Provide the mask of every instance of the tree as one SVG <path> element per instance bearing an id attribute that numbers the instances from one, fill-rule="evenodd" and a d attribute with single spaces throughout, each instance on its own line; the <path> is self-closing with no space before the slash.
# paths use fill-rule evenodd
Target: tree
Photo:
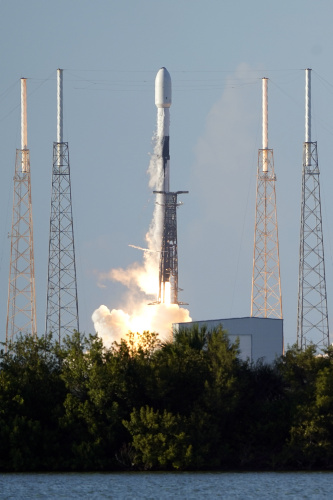
<path id="1" fill-rule="evenodd" d="M 65 396 L 65 386 L 60 377 L 62 364 L 62 360 L 59 356 L 59 346 L 51 341 L 53 337 L 49 336 L 38 339 L 29 336 L 20 336 L 13 342 L 9 342 L 7 352 L 1 351 L 0 362 L 0 470 L 52 470 L 57 467 L 62 456 L 61 443 L 57 430 L 58 426 L 58 420 L 64 413 L 62 404 Z"/>
<path id="2" fill-rule="evenodd" d="M 67 439 L 65 444 L 67 461 L 66 468 L 89 470 L 103 470 L 115 466 L 115 451 L 117 447 L 117 432 L 122 429 L 119 413 L 119 406 L 114 396 L 112 352 L 104 348 L 102 340 L 96 335 L 91 335 L 87 337 L 75 331 L 72 336 L 66 338 L 63 349 L 63 363 L 62 378 L 68 391 L 64 403 L 65 414 L 60 422 L 61 429 L 66 433 Z"/>
<path id="3" fill-rule="evenodd" d="M 133 446 L 136 452 L 134 456 L 134 465 L 145 470 L 165 468 L 182 469 L 187 467 L 191 462 L 192 448 L 189 442 L 189 438 L 186 433 L 186 420 L 178 415 L 174 415 L 166 410 L 160 413 L 158 410 L 145 406 L 138 410 L 134 409 L 130 416 L 130 421 L 123 421 L 124 426 L 128 429 L 132 437 L 133 442 Z"/>
<path id="4" fill-rule="evenodd" d="M 304 468 L 321 467 L 328 467 L 332 462 L 332 436 L 329 423 L 330 419 L 329 415 L 332 365 L 331 355 L 316 355 L 316 346 L 310 345 L 303 352 L 294 346 L 286 352 L 279 364 L 279 368 L 286 382 L 286 391 L 290 404 L 289 436 L 285 448 L 285 464 Z"/>

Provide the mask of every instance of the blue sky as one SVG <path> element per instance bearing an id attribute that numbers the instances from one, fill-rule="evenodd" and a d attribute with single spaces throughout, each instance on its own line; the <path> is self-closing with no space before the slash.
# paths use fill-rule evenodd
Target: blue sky
<path id="1" fill-rule="evenodd" d="M 2 68 L 0 82 L 1 181 L 0 186 L 0 316 L 3 320 L 0 339 L 4 341 L 6 316 L 12 198 L 15 150 L 20 147 L 20 77 L 28 77 L 28 143 L 31 159 L 38 332 L 43 333 L 45 320 L 52 149 L 56 136 L 56 68 L 64 68 L 64 140 L 69 142 L 79 294 L 80 323 L 82 331 L 93 332 L 92 312 L 103 303 L 109 308 L 122 308 L 127 291 L 121 284 L 109 281 L 100 282 L 99 275 L 117 267 L 125 268 L 142 258 L 141 252 L 127 245 L 145 246 L 145 238 L 154 208 L 154 197 L 148 185 L 149 154 L 153 152 L 152 137 L 156 127 L 156 109 L 154 103 L 154 79 L 159 68 L 164 65 L 170 72 L 173 85 L 170 137 L 171 190 L 189 190 L 178 213 L 179 273 L 180 299 L 189 303 L 190 316 L 196 320 L 249 316 L 250 310 L 257 156 L 261 143 L 261 77 L 269 77 L 269 147 L 274 150 L 280 247 L 280 257 L 286 345 L 296 342 L 296 330 L 302 153 L 304 137 L 304 68 L 312 68 L 313 140 L 317 140 L 321 183 L 329 317 L 333 329 L 332 243 L 332 196 L 333 71 L 330 63 L 333 41 L 331 25 L 333 6 L 332 1 L 284 0 L 279 2 L 254 0 L 170 0 L 166 3 L 159 0 L 54 0 L 1 0 L 0 5 L 0 42 L 2 49 Z"/>

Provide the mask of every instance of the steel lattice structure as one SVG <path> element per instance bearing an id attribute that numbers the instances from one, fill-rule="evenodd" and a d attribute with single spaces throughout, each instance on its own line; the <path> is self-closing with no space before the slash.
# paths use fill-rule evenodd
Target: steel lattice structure
<path id="1" fill-rule="evenodd" d="M 258 159 L 257 188 L 255 230 L 254 245 L 253 268 L 251 302 L 251 316 L 270 318 L 282 318 L 282 301 L 279 256 L 278 229 L 276 203 L 276 192 L 275 187 L 276 177 L 274 171 L 273 150 L 269 149 L 259 150 Z"/>
<path id="2" fill-rule="evenodd" d="M 11 246 L 9 280 L 6 331 L 6 344 L 14 339 L 15 335 L 20 333 L 37 336 L 36 323 L 35 273 L 34 268 L 33 229 L 32 211 L 31 190 L 30 157 L 28 149 L 16 150 L 15 174 L 14 179 L 14 190 L 11 237 Z"/>
<path id="3" fill-rule="evenodd" d="M 64 142 L 53 144 L 53 161 L 51 205 L 48 274 L 47 299 L 46 326 L 46 333 L 52 332 L 60 343 L 65 334 L 72 334 L 74 330 L 79 330 L 78 301 L 74 238 L 71 191 L 70 171 L 68 143 Z"/>
<path id="4" fill-rule="evenodd" d="M 327 348 L 329 344 L 329 331 L 326 287 L 324 253 L 321 205 L 318 158 L 316 142 L 304 142 L 303 152 L 302 189 L 300 245 L 298 298 L 297 333 L 297 344 L 300 349 L 306 348 L 309 344 L 313 343 L 319 348 Z"/>
<path id="5" fill-rule="evenodd" d="M 188 191 L 167 192 L 163 191 L 154 191 L 154 193 L 163 195 L 164 216 L 161 252 L 159 270 L 159 293 L 157 303 L 164 303 L 166 295 L 166 284 L 170 283 L 171 292 L 170 299 L 172 304 L 184 305 L 185 303 L 178 301 L 178 254 L 177 231 L 177 208 L 180 204 L 176 201 L 179 194 L 187 194 Z"/>
<path id="6" fill-rule="evenodd" d="M 297 344 L 300 349 L 304 349 L 310 344 L 314 344 L 318 350 L 327 348 L 329 344 L 329 333 L 326 286 L 324 252 L 321 206 L 317 143 L 311 141 L 311 69 L 305 69 L 305 140 L 303 148 L 302 188 L 300 242 L 298 299 L 297 324 Z"/>
<path id="7" fill-rule="evenodd" d="M 275 184 L 276 180 L 274 168 L 273 150 L 268 148 L 268 78 L 262 78 L 262 148 L 258 154 L 256 209 L 254 243 L 253 266 L 251 301 L 251 316 L 282 319 L 282 304 L 278 233 Z"/>

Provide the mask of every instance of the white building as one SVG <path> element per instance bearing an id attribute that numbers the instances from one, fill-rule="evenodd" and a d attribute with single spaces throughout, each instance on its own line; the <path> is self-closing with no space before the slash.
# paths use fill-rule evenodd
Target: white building
<path id="1" fill-rule="evenodd" d="M 243 318 L 235 318 L 179 323 L 173 325 L 176 329 L 181 328 L 188 328 L 195 324 L 201 327 L 206 326 L 208 331 L 221 325 L 223 329 L 227 331 L 230 341 L 234 342 L 239 339 L 240 358 L 244 360 L 248 359 L 254 362 L 260 359 L 265 363 L 271 363 L 284 352 L 283 331 L 283 319 L 252 317 L 245 317 Z"/>

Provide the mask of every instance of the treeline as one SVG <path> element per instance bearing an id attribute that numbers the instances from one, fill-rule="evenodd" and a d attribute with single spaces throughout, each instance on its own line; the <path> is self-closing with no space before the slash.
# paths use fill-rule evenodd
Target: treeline
<path id="1" fill-rule="evenodd" d="M 60 346 L 50 337 L 44 338 L 20 337 L 5 350 L 3 345 L 0 357 L 0 471 L 9 471 L 204 470 L 252 470 L 333 469 L 333 352 L 330 348 L 324 356 L 316 356 L 312 345 L 302 352 L 293 347 L 272 365 L 245 363 L 238 358 L 238 346 L 229 343 L 226 333 L 221 328 L 209 333 L 194 327 L 175 334 L 174 342 L 160 344 L 157 334 L 146 332 L 140 336 L 140 343 L 135 343 L 136 336 L 129 334 L 126 341 L 104 348 L 101 338 L 75 333 Z"/>

